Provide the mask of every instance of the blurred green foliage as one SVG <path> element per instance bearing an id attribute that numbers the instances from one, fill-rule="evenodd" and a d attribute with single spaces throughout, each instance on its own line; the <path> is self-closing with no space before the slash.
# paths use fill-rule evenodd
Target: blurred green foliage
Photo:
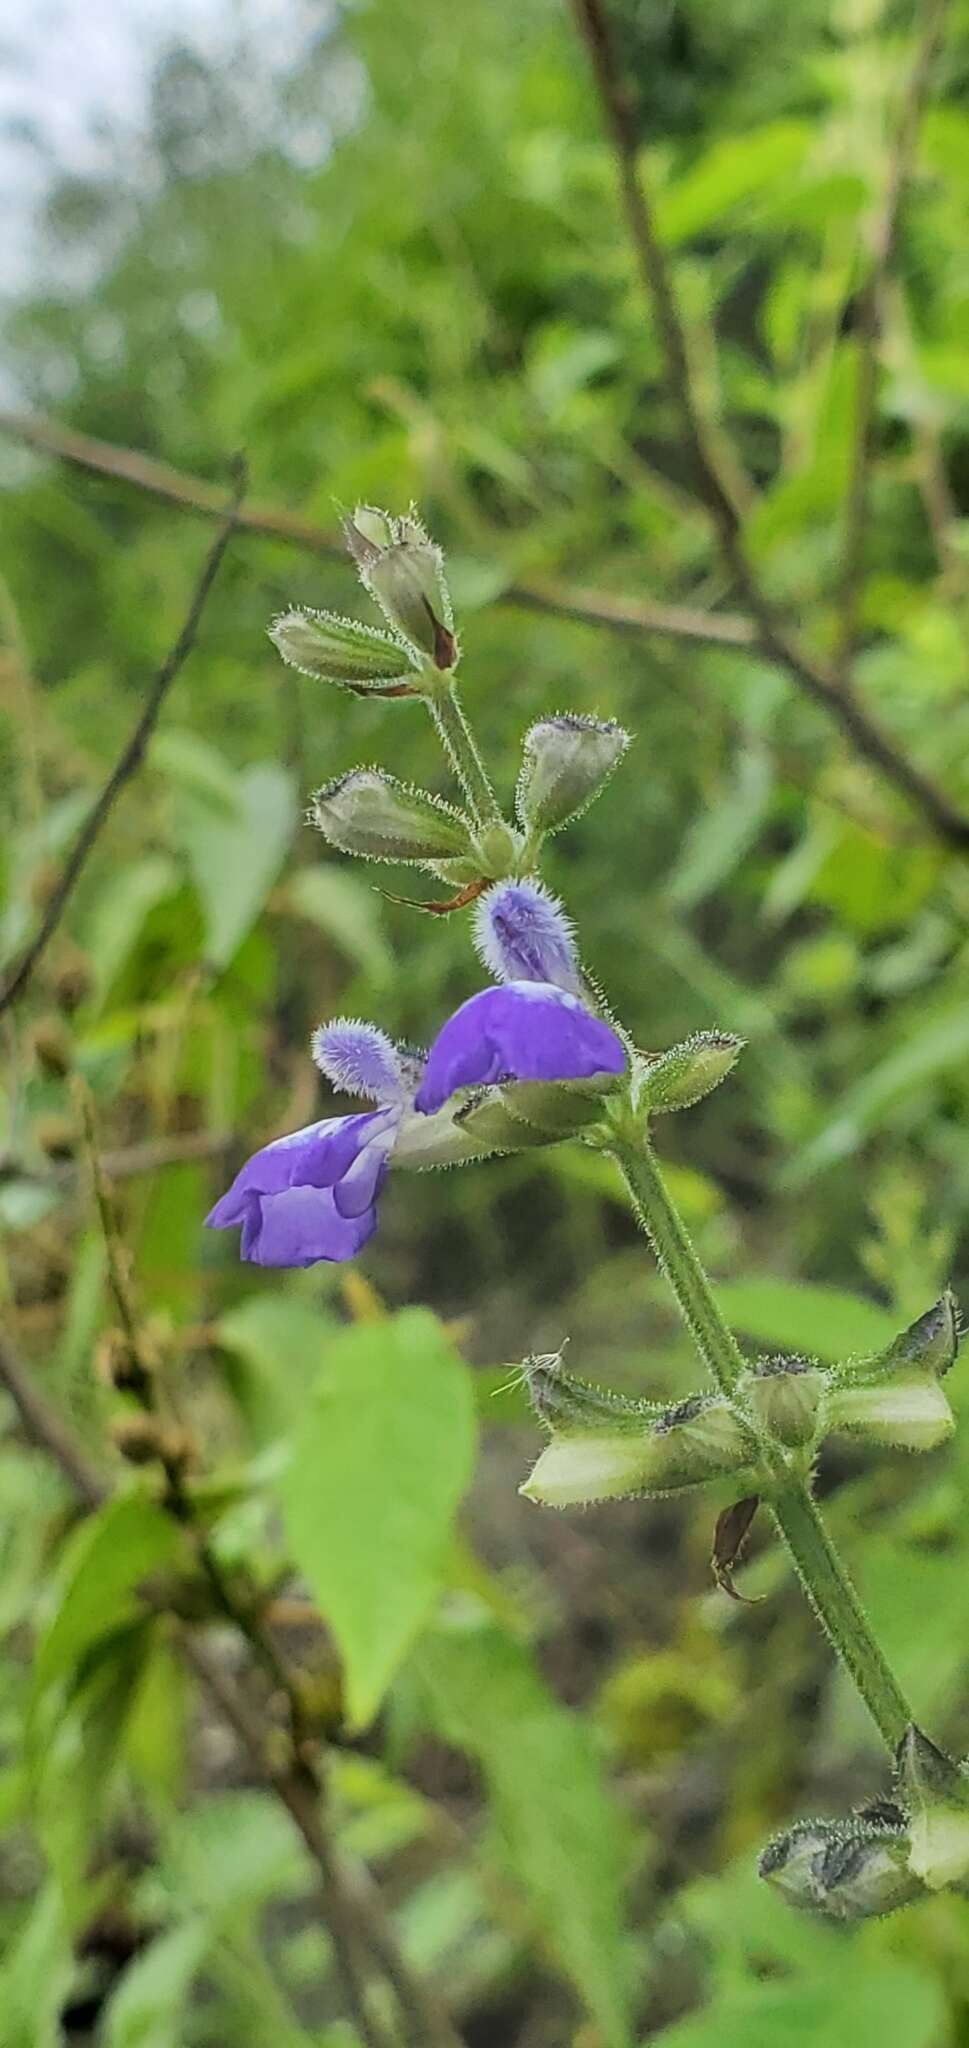
<path id="1" fill-rule="evenodd" d="M 378 1235 L 354 1273 L 260 1274 L 200 1225 L 233 1160 L 319 1112 L 306 1041 L 321 1017 L 358 1012 L 419 1043 L 480 980 L 464 920 L 427 918 L 384 898 L 301 822 L 310 789 L 363 759 L 448 792 L 418 708 L 358 702 L 281 669 L 264 630 L 285 604 L 357 608 L 350 568 L 279 541 L 235 539 L 191 659 L 6 1038 L 9 1090 L 0 1187 L 6 1320 L 44 1389 L 117 1495 L 87 1521 L 9 1411 L 0 1451 L 0 2005 L 5 2046 L 350 2048 L 301 1844 L 198 1698 L 177 1657 L 178 1626 L 139 1597 L 146 1572 L 188 1599 L 193 1560 L 151 1495 L 107 1447 L 118 1402 L 93 1363 L 112 1312 L 66 1059 L 93 1090 L 137 1290 L 177 1406 L 200 1445 L 197 1490 L 219 1558 L 273 1599 L 296 1567 L 325 1617 L 292 1638 L 330 1753 L 341 1845 L 376 1872 L 413 1965 L 443 1987 L 470 2048 L 619 2048 L 632 2041 L 937 2048 L 969 2038 L 968 1906 L 950 1896 L 847 1936 L 794 1918 L 752 1875 L 765 1833 L 805 1810 L 839 1811 L 882 1777 L 870 1730 L 831 1666 L 779 1555 L 758 1532 L 742 1583 L 762 1604 L 735 1608 L 709 1590 L 710 1506 L 661 1503 L 547 1517 L 516 1497 L 533 1443 L 505 1363 L 569 1337 L 581 1373 L 662 1396 L 689 1390 L 697 1369 L 604 1161 L 568 1147 L 388 1186 Z M 754 651 L 597 626 L 503 599 L 520 582 L 710 609 L 737 609 L 698 505 L 624 233 L 589 81 L 559 0 L 402 0 L 345 9 L 288 70 L 261 71 L 251 43 L 217 70 L 187 47 L 158 62 L 145 134 L 98 179 L 55 178 L 45 220 L 51 281 L 12 308 L 3 356 L 22 408 L 221 485 L 244 448 L 252 496 L 332 530 L 335 504 L 417 502 L 449 554 L 470 711 L 506 795 L 526 724 L 547 709 L 594 710 L 630 725 L 637 743 L 599 806 L 555 844 L 548 874 L 578 920 L 586 959 L 647 1047 L 716 1023 L 750 1041 L 732 1082 L 662 1134 L 672 1184 L 745 1340 L 834 1358 L 877 1345 L 965 1271 L 969 1173 L 969 871 Z M 852 315 L 916 23 L 909 5 L 816 0 L 783 19 L 763 0 L 721 9 L 623 4 L 621 31 L 701 392 L 742 490 L 757 573 L 819 648 L 832 645 L 860 349 Z M 12 437 L 0 446 L 3 955 L 17 954 L 179 621 L 206 541 L 198 520 L 121 482 L 29 455 Z M 883 336 L 857 685 L 907 752 L 969 808 L 969 373 L 966 369 L 969 5 L 955 0 L 918 153 Z M 920 1463 L 832 1454 L 820 1482 L 880 1635 L 922 1717 L 964 1750 L 969 1691 L 968 1451 L 963 1442 Z M 482 1429 L 477 1477 L 455 1527 L 470 1464 L 473 1389 Z"/>

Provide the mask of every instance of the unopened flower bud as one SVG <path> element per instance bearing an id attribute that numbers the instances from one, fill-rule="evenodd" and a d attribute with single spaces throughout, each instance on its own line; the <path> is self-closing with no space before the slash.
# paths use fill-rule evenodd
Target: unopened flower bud
<path id="1" fill-rule="evenodd" d="M 418 653 L 430 658 L 435 667 L 443 671 L 454 667 L 458 657 L 450 598 L 444 576 L 442 553 L 413 514 L 399 519 L 370 507 L 358 507 L 351 519 L 343 521 L 347 543 L 363 583 L 379 605 L 393 631 L 401 633 Z"/>
<path id="2" fill-rule="evenodd" d="M 827 1427 L 860 1436 L 875 1444 L 915 1451 L 931 1450 L 945 1441 L 955 1429 L 954 1416 L 939 1383 L 930 1377 L 917 1376 L 901 1380 L 895 1379 L 882 1383 L 868 1381 L 832 1387 L 827 1404 Z"/>
<path id="3" fill-rule="evenodd" d="M 616 723 L 578 714 L 562 714 L 535 723 L 525 735 L 516 800 L 517 811 L 523 829 L 532 833 L 553 833 L 581 814 L 602 790 L 630 743 L 630 735 Z"/>
<path id="4" fill-rule="evenodd" d="M 111 1435 L 119 1452 L 128 1462 L 139 1465 L 149 1464 L 158 1461 L 162 1455 L 165 1433 L 164 1424 L 152 1414 L 134 1414 L 116 1418 L 111 1426 Z"/>
<path id="5" fill-rule="evenodd" d="M 803 1447 L 813 1442 L 819 1433 L 822 1403 L 826 1384 L 825 1373 L 814 1364 L 796 1357 L 777 1356 L 759 1359 L 742 1381 L 742 1390 L 758 1423 L 770 1437 L 790 1448 Z"/>
<path id="6" fill-rule="evenodd" d="M 964 1881 L 969 1875 L 969 1781 L 963 1769 L 958 1767 L 913 1724 L 906 1732 L 898 1751 L 899 1788 L 910 1812 L 911 1847 L 909 1860 L 911 1869 L 931 1891 Z"/>
<path id="7" fill-rule="evenodd" d="M 743 1049 L 744 1040 L 731 1033 L 706 1031 L 699 1032 L 660 1055 L 643 1068 L 640 1100 L 650 1112 L 669 1112 L 691 1107 L 714 1089 L 730 1072 Z"/>
<path id="8" fill-rule="evenodd" d="M 533 1355 L 525 1361 L 522 1369 L 530 1405 L 539 1420 L 551 1430 L 586 1429 L 616 1430 L 627 1427 L 640 1435 L 660 1411 L 658 1405 L 630 1399 L 613 1390 L 582 1381 L 563 1369 L 560 1353 Z"/>
<path id="9" fill-rule="evenodd" d="M 474 912 L 474 942 L 484 964 L 497 980 L 549 983 L 581 997 L 583 982 L 574 943 L 572 924 L 558 899 L 537 880 L 500 881 L 481 896 Z"/>
<path id="10" fill-rule="evenodd" d="M 598 1421 L 556 1430 L 521 1491 L 530 1499 L 559 1507 L 646 1494 L 661 1495 L 698 1485 L 710 1479 L 737 1474 L 756 1460 L 757 1446 L 750 1430 L 723 1399 L 697 1396 L 655 1415 L 638 1433 L 627 1414 L 617 1426 Z"/>
<path id="11" fill-rule="evenodd" d="M 951 1289 L 946 1289 L 943 1295 L 921 1316 L 892 1341 L 885 1351 L 866 1361 L 858 1368 L 866 1379 L 903 1373 L 907 1377 L 911 1369 L 941 1377 L 948 1372 L 956 1357 L 960 1339 L 957 1301 Z"/>
<path id="12" fill-rule="evenodd" d="M 368 858 L 400 862 L 421 862 L 445 860 L 467 854 L 470 843 L 469 827 L 462 815 L 443 800 L 405 784 L 377 769 L 354 769 L 314 793 L 312 819 L 330 843 L 343 852 Z"/>
<path id="13" fill-rule="evenodd" d="M 60 1018 L 52 1015 L 40 1019 L 34 1027 L 31 1040 L 33 1053 L 39 1067 L 51 1078 L 63 1078 L 70 1072 L 73 1056 L 71 1038 Z"/>
<path id="14" fill-rule="evenodd" d="M 77 947 L 67 944 L 61 951 L 57 968 L 52 981 L 52 994 L 60 1010 L 67 1015 L 73 1015 L 80 1007 L 91 992 L 94 985 L 93 971 L 86 957 Z"/>
<path id="15" fill-rule="evenodd" d="M 74 1158 L 78 1146 L 79 1135 L 76 1125 L 69 1117 L 53 1114 L 39 1119 L 34 1127 L 34 1136 L 39 1147 L 50 1160 L 56 1164 L 65 1163 Z"/>
<path id="16" fill-rule="evenodd" d="M 329 613 L 294 608 L 280 615 L 269 628 L 269 637 L 286 663 L 308 675 L 362 692 L 402 688 L 413 679 L 413 666 L 403 645 L 387 633 Z"/>

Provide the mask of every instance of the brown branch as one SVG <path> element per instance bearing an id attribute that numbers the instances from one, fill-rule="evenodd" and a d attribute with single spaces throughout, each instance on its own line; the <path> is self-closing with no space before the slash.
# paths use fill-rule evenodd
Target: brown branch
<path id="1" fill-rule="evenodd" d="M 137 723 L 75 838 L 59 879 L 49 899 L 37 931 L 0 987 L 0 1015 L 24 991 L 57 927 L 93 847 L 121 791 L 141 763 L 168 692 L 194 645 L 202 614 L 238 518 L 244 475 L 241 465 L 235 491 L 199 575 L 180 632 L 155 675 Z"/>
<path id="2" fill-rule="evenodd" d="M 757 630 L 745 618 L 688 607 L 643 601 L 631 603 L 609 593 L 576 590 L 564 584 L 543 579 L 537 582 L 513 583 L 501 593 L 498 601 L 518 608 L 548 612 L 635 634 L 649 633 L 729 646 L 755 643 Z M 205 480 L 158 462 L 134 450 L 82 435 L 53 422 L 0 411 L 0 434 L 90 472 L 126 484 L 206 519 L 221 516 L 220 495 Z M 345 561 L 347 548 L 338 536 L 283 509 L 251 503 L 237 513 L 238 530 L 295 545 L 324 558 Z"/>
<path id="3" fill-rule="evenodd" d="M 896 256 L 905 197 L 913 173 L 919 132 L 933 67 L 941 45 L 947 0 L 923 0 L 921 27 L 890 150 L 886 183 L 871 233 L 867 273 L 857 295 L 854 328 L 859 353 L 855 389 L 855 424 L 844 516 L 838 657 L 839 672 L 843 674 L 849 663 L 855 641 L 863 582 L 871 471 L 875 454 L 880 343 L 886 321 L 886 291 Z"/>
<path id="4" fill-rule="evenodd" d="M 930 779 L 902 756 L 871 715 L 807 652 L 789 640 L 760 592 L 748 616 L 645 601 L 630 601 L 607 592 L 572 588 L 553 579 L 507 585 L 498 602 L 517 608 L 554 614 L 628 635 L 657 635 L 696 643 L 758 649 L 790 673 L 806 693 L 833 718 L 851 742 L 922 814 L 936 837 L 963 853 L 969 851 L 969 821 Z M 219 515 L 218 495 L 207 482 L 126 448 L 81 435 L 54 423 L 0 411 L 0 433 L 42 452 L 136 488 L 208 519 Z M 236 528 L 297 546 L 327 559 L 343 559 L 345 551 L 334 534 L 283 509 L 251 504 L 238 510 Z M 741 589 L 753 588 L 745 556 L 741 576 L 733 548 L 739 544 L 740 514 L 723 485 L 717 531 L 736 530 L 728 562 Z M 681 331 L 670 292 L 674 334 Z M 631 186 L 638 209 L 641 197 L 634 175 Z M 666 260 L 656 243 L 663 276 Z M 585 17 L 585 0 L 574 0 Z M 677 355 L 685 364 L 685 348 Z M 686 385 L 692 401 L 692 380 Z"/>
<path id="5" fill-rule="evenodd" d="M 969 820 L 927 774 L 905 757 L 872 714 L 826 665 L 790 631 L 763 590 L 747 552 L 741 510 L 719 464 L 710 432 L 698 404 L 684 329 L 665 252 L 638 159 L 638 141 L 632 107 L 618 63 L 605 0 L 572 0 L 578 27 L 587 47 L 615 157 L 628 230 L 661 344 L 669 387 L 678 411 L 699 498 L 706 509 L 722 558 L 755 624 L 758 644 L 836 723 L 858 754 L 871 763 L 925 818 L 936 837 L 964 854 L 969 853 Z"/>

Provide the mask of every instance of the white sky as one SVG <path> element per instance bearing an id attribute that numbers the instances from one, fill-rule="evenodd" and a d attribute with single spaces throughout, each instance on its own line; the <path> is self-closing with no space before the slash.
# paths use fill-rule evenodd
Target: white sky
<path id="1" fill-rule="evenodd" d="M 47 175 L 49 151 L 62 167 L 83 172 L 99 168 L 98 126 L 139 131 L 145 119 L 146 82 L 159 47 L 179 37 L 212 58 L 231 43 L 238 28 L 243 25 L 273 68 L 291 61 L 326 7 L 313 0 L 6 0 L 0 11 L 0 297 L 5 300 L 30 276 L 36 253 L 31 221 Z M 32 147 L 23 130 L 34 129 L 43 147 Z"/>

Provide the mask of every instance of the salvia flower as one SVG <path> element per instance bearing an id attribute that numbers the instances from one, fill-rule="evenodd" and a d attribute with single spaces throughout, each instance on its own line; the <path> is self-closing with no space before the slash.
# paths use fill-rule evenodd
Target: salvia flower
<path id="1" fill-rule="evenodd" d="M 319 1121 L 262 1147 L 246 1164 L 206 1220 L 214 1228 L 240 1227 L 242 1259 L 267 1266 L 300 1267 L 352 1258 L 376 1229 L 378 1200 L 393 1156 L 402 1165 L 455 1164 L 495 1148 L 466 1133 L 446 1105 L 457 1089 L 506 1080 L 567 1080 L 622 1071 L 623 1050 L 611 1030 L 559 989 L 527 983 L 482 991 L 463 1005 L 444 1026 L 425 1061 L 396 1047 L 375 1025 L 342 1019 L 318 1030 L 313 1041 L 313 1059 L 336 1089 L 372 1100 L 373 1110 Z"/>
<path id="2" fill-rule="evenodd" d="M 499 881 L 480 898 L 474 916 L 474 941 L 483 963 L 498 981 L 507 982 L 523 981 L 551 984 L 576 996 L 582 995 L 583 982 L 574 943 L 574 928 L 559 899 L 536 880 Z"/>
<path id="3" fill-rule="evenodd" d="M 604 1021 L 590 1013 L 573 993 L 546 982 L 519 980 L 483 991 L 462 1005 L 443 1027 L 431 1048 L 415 1105 L 420 1113 L 433 1114 L 457 1089 L 499 1085 L 511 1081 L 550 1081 L 622 1074 L 626 1058 L 618 1037 Z"/>

